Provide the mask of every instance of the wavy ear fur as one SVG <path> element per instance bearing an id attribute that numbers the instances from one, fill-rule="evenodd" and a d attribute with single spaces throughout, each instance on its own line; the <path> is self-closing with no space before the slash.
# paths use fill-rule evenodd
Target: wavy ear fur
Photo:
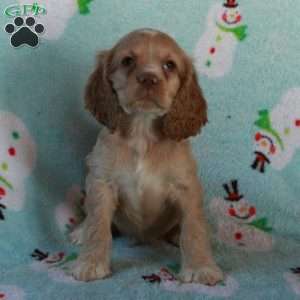
<path id="1" fill-rule="evenodd" d="M 118 128 L 121 122 L 124 115 L 124 112 L 119 104 L 117 97 L 108 78 L 108 70 L 110 62 L 111 51 L 107 50 L 99 53 L 97 57 L 97 64 L 96 68 L 90 76 L 86 87 L 85 94 L 85 106 L 100 123 L 108 128 L 113 132 Z"/>
<path id="2" fill-rule="evenodd" d="M 203 96 L 200 86 L 199 87 L 196 73 L 191 61 L 187 58 L 186 64 L 187 72 L 179 91 L 173 103 L 169 112 L 163 117 L 162 123 L 162 130 L 164 135 L 174 140 L 182 140 L 195 135 L 200 132 L 202 127 L 207 123 L 207 103 Z"/>

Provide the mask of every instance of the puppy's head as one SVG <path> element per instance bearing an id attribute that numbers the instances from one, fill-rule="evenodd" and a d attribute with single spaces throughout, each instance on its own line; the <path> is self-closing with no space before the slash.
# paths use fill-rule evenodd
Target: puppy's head
<path id="1" fill-rule="evenodd" d="M 101 123 L 113 131 L 127 124 L 131 117 L 138 114 L 151 117 L 156 121 L 157 126 L 163 135 L 171 139 L 180 140 L 196 134 L 207 121 L 206 104 L 197 81 L 196 73 L 190 60 L 184 52 L 171 37 L 161 32 L 148 29 L 132 32 L 123 38 L 110 50 L 101 52 L 98 57 L 97 67 L 91 76 L 86 89 L 86 106 Z"/>

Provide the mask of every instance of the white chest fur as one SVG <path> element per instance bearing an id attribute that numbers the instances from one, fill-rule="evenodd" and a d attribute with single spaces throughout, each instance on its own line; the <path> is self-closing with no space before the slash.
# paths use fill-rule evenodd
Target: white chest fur
<path id="1" fill-rule="evenodd" d="M 156 171 L 151 164 L 148 159 L 147 155 L 141 155 L 141 153 L 133 153 L 132 155 L 134 158 L 131 165 L 127 165 L 124 169 L 120 169 L 118 172 L 118 177 L 117 182 L 119 189 L 123 195 L 123 199 L 127 202 L 122 205 L 129 206 L 138 214 L 142 217 L 143 215 L 143 211 L 148 206 L 146 202 L 151 201 L 151 205 L 158 201 L 163 190 L 163 175 Z M 142 148 L 144 148 L 144 145 L 138 145 Z"/>
<path id="2" fill-rule="evenodd" d="M 124 166 L 117 170 L 118 177 L 117 182 L 123 201 L 122 206 L 126 208 L 127 206 L 129 214 L 134 214 L 134 219 L 136 219 L 140 222 L 144 222 L 145 214 L 149 214 L 149 210 L 151 211 L 152 217 L 159 213 L 162 202 L 163 195 L 164 177 L 160 171 L 158 166 L 151 156 L 151 148 L 155 142 L 148 125 L 143 122 L 139 123 L 138 119 L 130 139 L 128 139 L 127 144 L 130 159 Z"/>

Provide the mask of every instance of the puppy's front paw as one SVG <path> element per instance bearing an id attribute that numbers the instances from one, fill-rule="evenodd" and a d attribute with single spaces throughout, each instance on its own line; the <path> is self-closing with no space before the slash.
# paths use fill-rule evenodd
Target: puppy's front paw
<path id="1" fill-rule="evenodd" d="M 194 282 L 195 283 L 199 283 L 212 286 L 216 284 L 224 279 L 223 273 L 217 265 L 209 265 L 198 268 L 187 268 L 182 270 L 179 276 L 181 281 L 188 283 Z"/>
<path id="2" fill-rule="evenodd" d="M 110 267 L 106 264 L 95 260 L 95 259 L 87 257 L 82 257 L 78 256 L 80 257 L 68 267 L 67 273 L 73 276 L 76 280 L 83 281 L 91 281 L 105 278 L 111 275 Z"/>

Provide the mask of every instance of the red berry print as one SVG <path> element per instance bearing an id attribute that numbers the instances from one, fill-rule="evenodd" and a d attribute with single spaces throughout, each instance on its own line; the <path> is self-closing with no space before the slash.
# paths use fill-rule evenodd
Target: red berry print
<path id="1" fill-rule="evenodd" d="M 241 240 L 242 238 L 242 233 L 240 232 L 236 232 L 235 235 L 235 239 L 237 240 Z"/>
<path id="2" fill-rule="evenodd" d="M 0 197 L 2 197 L 6 195 L 6 191 L 1 187 L 0 188 Z"/>
<path id="3" fill-rule="evenodd" d="M 295 121 L 295 125 L 298 127 L 300 127 L 300 119 L 298 119 Z"/>
<path id="4" fill-rule="evenodd" d="M 14 147 L 10 147 L 8 150 L 9 155 L 11 156 L 15 156 L 16 154 L 16 149 Z"/>
<path id="5" fill-rule="evenodd" d="M 215 53 L 216 49 L 213 47 L 210 48 L 210 53 L 213 54 Z"/>
<path id="6" fill-rule="evenodd" d="M 0 294 L 0 299 L 5 299 L 5 294 L 1 293 Z"/>

